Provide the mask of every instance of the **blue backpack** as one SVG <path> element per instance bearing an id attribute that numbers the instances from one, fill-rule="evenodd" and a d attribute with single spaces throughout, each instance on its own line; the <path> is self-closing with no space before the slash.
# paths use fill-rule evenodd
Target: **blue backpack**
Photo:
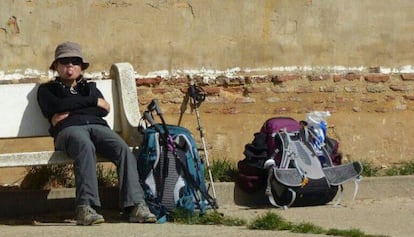
<path id="1" fill-rule="evenodd" d="M 163 124 L 153 124 L 143 131 L 143 140 L 139 150 L 137 159 L 140 181 L 145 193 L 145 199 L 150 209 L 157 217 L 159 224 L 167 221 L 170 215 L 174 210 L 179 209 L 192 213 L 198 210 L 202 215 L 212 203 L 212 199 L 207 190 L 204 173 L 204 166 L 199 156 L 197 146 L 189 130 L 179 126 L 169 125 Z"/>

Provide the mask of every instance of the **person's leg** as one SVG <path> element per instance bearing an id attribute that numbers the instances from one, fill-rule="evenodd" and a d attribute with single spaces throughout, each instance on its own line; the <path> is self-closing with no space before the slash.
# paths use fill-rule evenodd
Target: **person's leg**
<path id="1" fill-rule="evenodd" d="M 62 130 L 55 139 L 55 149 L 63 151 L 74 160 L 74 169 L 76 188 L 76 206 L 77 204 L 76 214 L 77 224 L 82 225 L 90 225 L 104 222 L 103 217 L 97 213 L 92 207 L 100 207 L 101 205 L 99 197 L 97 177 L 96 176 L 96 158 L 95 147 L 90 138 L 87 126 L 72 126 Z"/>
<path id="2" fill-rule="evenodd" d="M 144 198 L 144 193 L 139 181 L 139 177 L 136 158 L 124 140 L 119 135 L 108 128 L 100 125 L 91 125 L 91 137 L 95 145 L 97 152 L 107 159 L 113 162 L 117 166 L 121 204 L 124 210 L 129 216 L 129 222 L 146 222 L 151 223 L 156 222 L 156 216 L 150 212 Z"/>
<path id="3" fill-rule="evenodd" d="M 68 156 L 74 159 L 74 168 L 76 187 L 76 205 L 88 205 L 98 207 L 102 206 L 99 199 L 98 186 L 96 172 L 96 158 L 95 147 L 90 138 L 87 126 L 72 126 L 64 129 L 59 133 L 55 140 L 55 146 L 56 150 L 64 151 Z"/>
<path id="4" fill-rule="evenodd" d="M 139 178 L 136 159 L 126 142 L 116 133 L 109 128 L 101 125 L 90 125 L 91 129 L 90 133 L 92 141 L 95 145 L 97 153 L 98 153 L 115 164 L 117 169 L 119 184 L 122 208 L 133 206 L 138 203 L 145 202 L 143 190 L 139 182 Z"/>

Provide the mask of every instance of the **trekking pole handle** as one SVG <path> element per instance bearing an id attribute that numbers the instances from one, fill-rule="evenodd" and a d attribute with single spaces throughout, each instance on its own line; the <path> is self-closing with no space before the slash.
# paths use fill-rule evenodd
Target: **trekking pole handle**
<path id="1" fill-rule="evenodd" d="M 144 114 L 145 121 L 146 120 L 152 125 L 156 124 L 155 123 L 155 120 L 154 120 L 150 111 L 145 111 Z"/>
<path id="2" fill-rule="evenodd" d="M 154 111 L 154 109 L 159 116 L 160 114 L 161 116 L 162 112 L 158 103 L 158 100 L 157 99 L 153 99 L 150 104 L 149 104 L 147 108 L 150 111 Z"/>
<path id="3" fill-rule="evenodd" d="M 190 80 L 189 91 L 190 98 L 191 97 L 195 100 L 197 96 L 197 91 L 196 86 L 193 80 Z"/>

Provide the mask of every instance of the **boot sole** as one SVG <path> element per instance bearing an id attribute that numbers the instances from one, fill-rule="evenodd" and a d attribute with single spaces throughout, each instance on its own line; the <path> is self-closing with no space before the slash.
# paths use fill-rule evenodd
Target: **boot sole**
<path id="1" fill-rule="evenodd" d="M 80 222 L 76 222 L 76 225 L 87 226 L 101 224 L 105 222 L 105 220 L 103 219 L 98 219 L 90 223 Z"/>
<path id="2" fill-rule="evenodd" d="M 157 221 L 158 220 L 154 217 L 149 217 L 144 219 L 138 218 L 129 218 L 129 222 L 132 223 L 156 223 Z"/>

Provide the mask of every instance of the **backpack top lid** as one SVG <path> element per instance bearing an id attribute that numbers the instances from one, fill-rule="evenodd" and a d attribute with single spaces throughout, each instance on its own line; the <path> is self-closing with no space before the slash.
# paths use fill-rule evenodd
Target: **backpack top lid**
<path id="1" fill-rule="evenodd" d="M 270 134 L 276 133 L 283 129 L 286 129 L 288 133 L 289 132 L 299 131 L 301 127 L 301 126 L 298 121 L 290 117 L 275 117 L 268 119 L 263 125 L 261 129 L 262 134 L 263 133 Z"/>

